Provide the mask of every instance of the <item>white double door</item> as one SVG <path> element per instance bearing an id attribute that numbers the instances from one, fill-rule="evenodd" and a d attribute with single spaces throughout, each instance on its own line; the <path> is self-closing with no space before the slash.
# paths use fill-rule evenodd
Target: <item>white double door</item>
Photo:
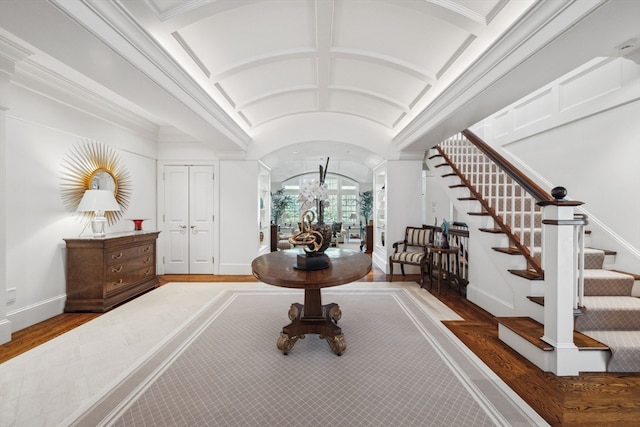
<path id="1" fill-rule="evenodd" d="M 213 234 L 214 212 L 214 175 L 213 166 L 207 165 L 166 165 L 163 172 L 164 190 L 163 236 L 165 244 L 163 261 L 165 274 L 214 274 L 214 238 Z"/>

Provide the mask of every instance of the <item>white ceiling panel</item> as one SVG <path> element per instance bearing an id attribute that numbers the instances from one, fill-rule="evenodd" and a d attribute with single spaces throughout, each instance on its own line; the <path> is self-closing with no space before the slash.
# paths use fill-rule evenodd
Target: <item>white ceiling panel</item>
<path id="1" fill-rule="evenodd" d="M 242 110 L 244 114 L 254 127 L 259 125 L 272 120 L 289 115 L 317 111 L 317 95 L 315 91 L 300 91 L 298 92 L 287 93 L 270 97 L 253 104 Z"/>
<path id="2" fill-rule="evenodd" d="M 395 122 L 403 111 L 390 103 L 386 102 L 374 97 L 348 92 L 333 90 L 329 96 L 329 109 L 334 112 L 350 114 L 370 120 L 374 121 L 387 127 L 392 127 Z"/>
<path id="3" fill-rule="evenodd" d="M 315 59 L 310 57 L 295 58 L 259 63 L 255 66 L 243 69 L 235 73 L 230 74 L 225 78 L 219 80 L 219 84 L 233 101 L 237 108 L 243 108 L 245 104 L 258 101 L 269 96 L 279 95 L 287 91 L 298 91 L 302 89 L 317 89 L 317 68 Z"/>
<path id="4" fill-rule="evenodd" d="M 291 1 L 287 2 L 278 2 L 280 7 L 273 7 L 272 2 L 236 2 L 244 6 L 231 9 L 202 19 L 179 30 L 180 37 L 186 42 L 190 49 L 209 70 L 214 75 L 254 61 L 279 55 L 296 52 L 309 51 L 315 48 L 312 9 L 308 1 Z"/>
<path id="5" fill-rule="evenodd" d="M 350 89 L 378 96 L 407 108 L 415 101 L 416 95 L 421 93 L 428 85 L 426 76 L 411 72 L 406 68 L 390 66 L 391 64 L 372 61 L 366 61 L 359 58 L 338 56 L 334 59 L 331 73 L 330 88 Z"/>
<path id="6" fill-rule="evenodd" d="M 508 2 L 507 0 L 481 0 L 432 0 L 433 3 L 440 5 L 483 24 L 488 24 L 493 18 Z"/>
<path id="7" fill-rule="evenodd" d="M 365 8 L 360 2 L 340 2 L 340 7 L 336 14 L 336 27 L 333 44 L 333 48 L 340 51 L 357 52 L 405 65 L 430 76 L 436 76 L 458 49 L 470 35 L 467 31 L 447 22 L 417 11 L 413 8 L 403 7 L 403 2 L 369 2 Z"/>

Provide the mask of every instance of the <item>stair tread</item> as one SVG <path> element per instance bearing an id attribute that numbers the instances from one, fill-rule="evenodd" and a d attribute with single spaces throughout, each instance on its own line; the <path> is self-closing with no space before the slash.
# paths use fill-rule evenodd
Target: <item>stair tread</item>
<path id="1" fill-rule="evenodd" d="M 632 273 L 618 270 L 612 269 L 613 270 L 608 270 L 617 273 L 618 273 L 631 276 L 634 278 L 634 281 L 639 280 L 640 280 L 640 274 Z"/>
<path id="2" fill-rule="evenodd" d="M 584 294 L 592 296 L 630 296 L 634 285 L 634 277 L 631 275 L 604 269 L 585 269 L 583 273 L 584 275 Z"/>
<path id="3" fill-rule="evenodd" d="M 615 309 L 620 310 L 631 309 L 640 310 L 640 298 L 629 295 L 627 296 L 584 296 L 584 303 L 587 308 L 591 310 L 602 309 Z"/>
<path id="4" fill-rule="evenodd" d="M 533 302 L 542 306 L 544 306 L 544 297 L 542 296 L 529 296 L 526 298 Z"/>
<path id="5" fill-rule="evenodd" d="M 500 234 L 504 233 L 506 232 L 502 229 L 498 227 L 493 227 L 495 228 L 479 228 L 480 231 L 489 233 Z"/>
<path id="6" fill-rule="evenodd" d="M 580 318 L 576 319 L 575 328 L 580 331 L 591 330 L 634 330 L 640 334 L 640 298 L 629 296 L 585 296 L 583 314 Z"/>
<path id="7" fill-rule="evenodd" d="M 513 274 L 526 279 L 531 280 L 541 280 L 544 278 L 540 274 L 535 271 L 531 270 L 523 270 L 509 269 L 508 271 Z"/>
<path id="8" fill-rule="evenodd" d="M 596 250 L 598 250 L 604 252 L 605 255 L 617 255 L 617 252 L 613 250 L 603 249 L 589 247 L 585 247 L 585 249 Z"/>
<path id="9" fill-rule="evenodd" d="M 521 253 L 522 252 L 518 249 L 513 247 L 492 247 L 493 250 L 499 252 L 511 255 L 520 255 Z"/>
<path id="10" fill-rule="evenodd" d="M 551 351 L 555 348 L 541 339 L 544 334 L 544 325 L 528 317 L 497 317 L 496 320 L 501 324 L 508 328 L 537 347 L 545 351 Z M 575 345 L 581 350 L 601 350 L 608 349 L 608 346 L 578 331 L 574 331 L 573 335 Z"/>

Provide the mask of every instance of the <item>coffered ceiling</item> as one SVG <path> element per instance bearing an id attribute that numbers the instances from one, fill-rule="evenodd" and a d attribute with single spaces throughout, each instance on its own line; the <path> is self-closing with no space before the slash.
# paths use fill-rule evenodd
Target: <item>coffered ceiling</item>
<path id="1" fill-rule="evenodd" d="M 182 134 L 187 139 L 212 146 L 219 155 L 263 160 L 283 177 L 315 167 L 320 156 L 332 156 L 345 173 L 359 178 L 383 159 L 421 158 L 426 149 L 448 135 L 469 125 L 595 55 L 586 52 L 571 61 L 561 60 L 545 71 L 542 48 L 557 44 L 569 29 L 590 18 L 608 2 L 594 0 L 542 2 L 531 0 L 62 0 L 1 0 L 2 26 L 137 107 L 139 113 L 165 129 L 164 135 Z M 518 69 L 526 65 L 530 81 L 518 80 Z M 633 32 L 616 34 L 616 44 Z"/>

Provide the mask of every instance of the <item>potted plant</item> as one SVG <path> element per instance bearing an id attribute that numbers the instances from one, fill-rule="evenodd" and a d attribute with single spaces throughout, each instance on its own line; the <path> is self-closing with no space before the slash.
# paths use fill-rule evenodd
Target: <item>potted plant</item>
<path id="1" fill-rule="evenodd" d="M 369 191 L 360 192 L 359 197 L 356 202 L 360 209 L 360 213 L 364 220 L 367 225 L 372 215 L 373 203 L 373 193 L 370 189 Z"/>
<path id="2" fill-rule="evenodd" d="M 278 224 L 281 217 L 282 217 L 289 205 L 295 201 L 294 196 L 285 194 L 285 189 L 283 188 L 271 193 L 271 208 L 272 224 Z"/>

